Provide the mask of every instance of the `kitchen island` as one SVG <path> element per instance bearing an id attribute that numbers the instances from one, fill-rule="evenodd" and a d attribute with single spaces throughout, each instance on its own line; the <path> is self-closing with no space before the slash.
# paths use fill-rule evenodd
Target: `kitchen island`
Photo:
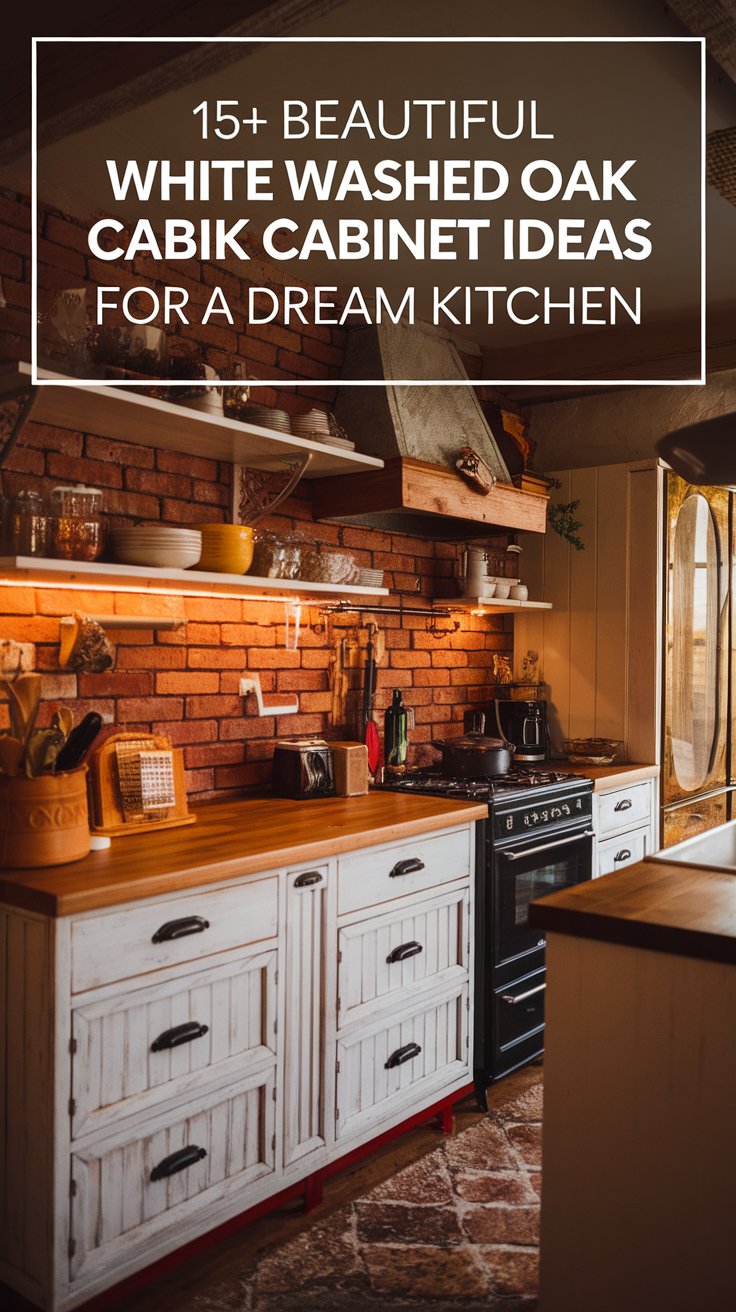
<path id="1" fill-rule="evenodd" d="M 736 880 L 729 874 L 645 861 L 599 880 L 555 894 L 532 906 L 531 922 L 546 932 L 548 975 L 546 1028 L 540 1312 L 655 1312 L 690 1312 L 695 1307 L 718 1309 L 733 1306 L 733 1175 L 736 1162 Z"/>
<path id="2" fill-rule="evenodd" d="M 301 1189 L 314 1203 L 325 1172 L 402 1125 L 448 1110 L 471 1087 L 474 823 L 488 814 L 484 804 L 373 792 L 364 797 L 299 801 L 256 797 L 202 806 L 194 826 L 116 839 L 110 849 L 55 869 L 4 872 L 0 878 L 0 947 L 6 966 L 0 978 L 0 1144 L 9 1188 L 0 1193 L 0 1279 L 51 1312 L 71 1308 L 235 1217 Z"/>

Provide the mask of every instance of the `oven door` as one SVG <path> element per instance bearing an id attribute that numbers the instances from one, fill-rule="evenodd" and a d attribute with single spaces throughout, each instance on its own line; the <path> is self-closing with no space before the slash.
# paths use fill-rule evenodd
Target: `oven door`
<path id="1" fill-rule="evenodd" d="M 593 828 L 587 827 L 561 836 L 545 837 L 541 832 L 535 841 L 528 839 L 520 843 L 496 848 L 493 855 L 494 869 L 494 962 L 497 969 L 531 952 L 544 947 L 545 941 L 538 931 L 529 927 L 529 906 L 537 899 L 592 878 Z"/>

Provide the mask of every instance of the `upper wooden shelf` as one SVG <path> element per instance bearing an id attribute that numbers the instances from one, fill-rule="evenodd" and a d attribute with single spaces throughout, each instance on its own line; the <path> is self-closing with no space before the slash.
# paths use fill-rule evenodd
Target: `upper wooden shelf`
<path id="1" fill-rule="evenodd" d="M 311 479 L 382 469 L 383 460 L 254 425 L 214 415 L 144 395 L 134 388 L 116 388 L 113 384 L 81 386 L 63 375 L 39 368 L 38 377 L 61 385 L 39 387 L 29 419 L 54 426 L 186 454 L 246 465 L 251 468 L 274 471 L 283 467 L 283 462 L 311 454 L 312 460 L 303 477 Z M 3 367 L 0 373 L 0 399 L 31 388 L 31 366 L 25 362 Z"/>
<path id="2" fill-rule="evenodd" d="M 469 597 L 447 599 L 435 598 L 434 601 L 437 606 L 446 607 L 451 610 L 468 610 L 492 614 L 516 613 L 520 611 L 540 611 L 552 609 L 552 603 L 528 600 L 524 601 L 509 599 L 502 600 L 493 598 Z"/>
<path id="3" fill-rule="evenodd" d="M 0 558 L 0 582 L 26 583 L 30 586 L 42 586 L 166 593 L 180 595 L 224 595 L 248 598 L 271 599 L 308 598 L 313 595 L 316 600 L 336 598 L 375 598 L 389 596 L 388 589 L 305 581 L 208 572 L 194 569 L 186 570 L 146 567 L 100 562 L 85 562 L 26 556 Z"/>

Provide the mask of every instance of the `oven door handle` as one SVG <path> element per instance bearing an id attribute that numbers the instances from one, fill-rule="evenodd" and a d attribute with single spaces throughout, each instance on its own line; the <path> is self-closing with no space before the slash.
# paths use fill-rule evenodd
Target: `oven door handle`
<path id="1" fill-rule="evenodd" d="M 582 833 L 561 839 L 532 848 L 528 848 L 521 852 L 505 852 L 503 855 L 510 861 L 516 861 L 572 843 L 581 841 L 585 839 L 593 838 L 595 835 L 593 830 L 587 830 Z"/>
<path id="2" fill-rule="evenodd" d="M 517 1005 L 538 994 L 546 989 L 546 982 L 520 995 L 514 995 L 506 994 L 501 996 L 502 1001 L 511 1005 Z"/>

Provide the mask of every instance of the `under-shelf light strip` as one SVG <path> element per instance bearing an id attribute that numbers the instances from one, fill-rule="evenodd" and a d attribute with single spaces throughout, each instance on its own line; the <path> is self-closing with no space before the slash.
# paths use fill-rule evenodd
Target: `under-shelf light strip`
<path id="1" fill-rule="evenodd" d="M 297 604 L 302 600 L 297 594 L 280 593 L 276 594 L 236 593 L 195 589 L 188 588 L 184 589 L 166 588 L 155 586 L 127 586 L 113 582 L 106 584 L 98 582 L 76 582 L 49 580 L 36 580 L 32 578 L 16 579 L 1 578 L 0 583 L 3 587 L 32 587 L 42 589 L 89 592 L 93 591 L 122 593 L 145 596 L 155 595 L 185 598 L 192 597 L 211 599 L 231 599 L 245 601 L 264 601 L 274 603 L 292 602 Z"/>

